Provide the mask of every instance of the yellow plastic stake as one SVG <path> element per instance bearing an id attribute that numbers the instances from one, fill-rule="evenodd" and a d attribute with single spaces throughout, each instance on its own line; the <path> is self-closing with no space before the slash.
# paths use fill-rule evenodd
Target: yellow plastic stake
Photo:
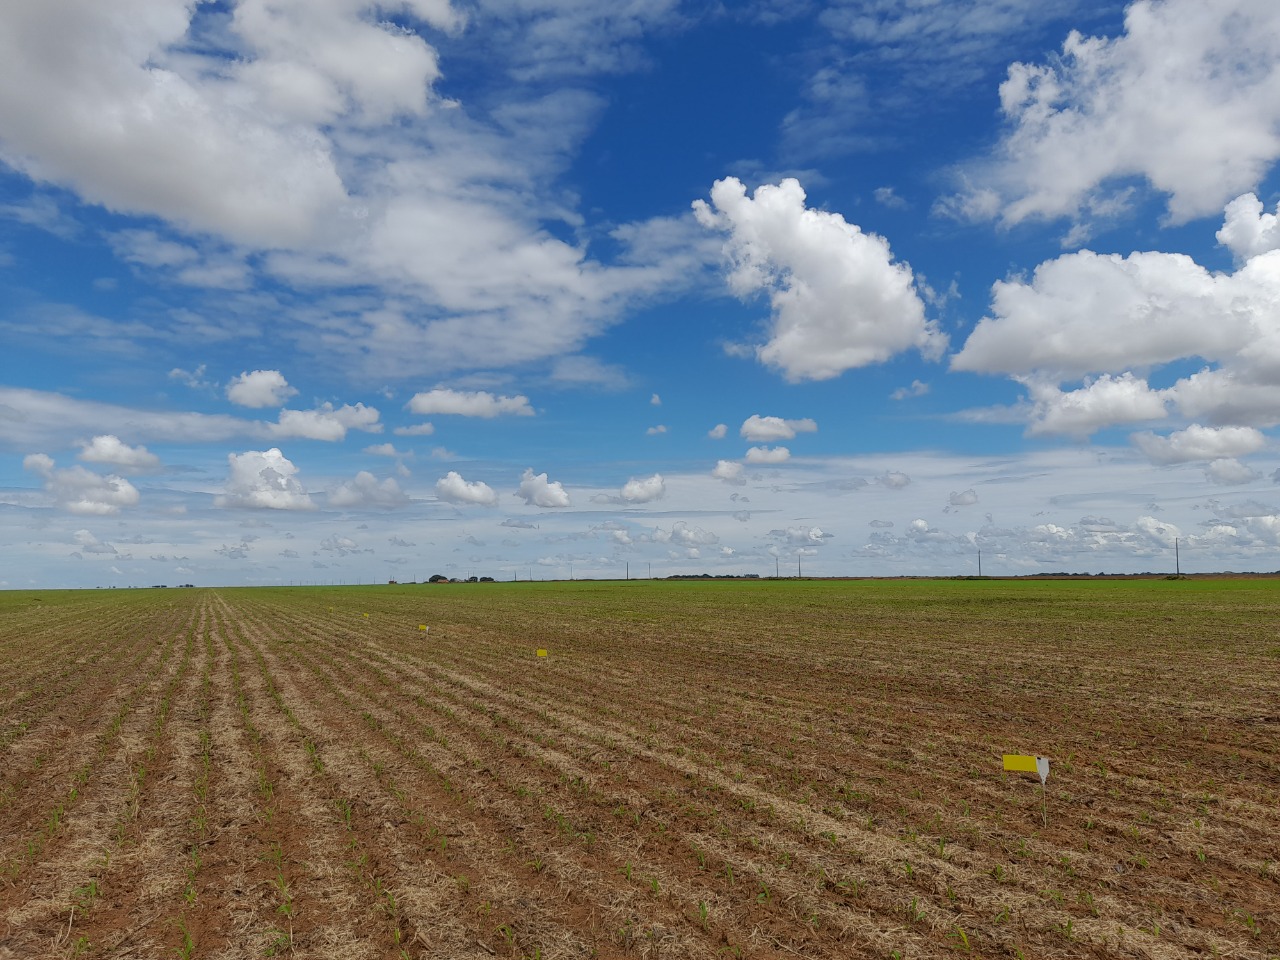
<path id="1" fill-rule="evenodd" d="M 428 629 L 427 625 L 421 624 L 420 623 L 418 627 L 419 631 L 427 631 Z"/>
<path id="2" fill-rule="evenodd" d="M 369 614 L 368 613 L 364 613 L 363 616 L 364 618 L 368 618 L 369 616 Z"/>
<path id="3" fill-rule="evenodd" d="M 539 648 L 536 652 L 537 657 L 542 658 L 546 658 L 548 655 L 548 650 Z"/>

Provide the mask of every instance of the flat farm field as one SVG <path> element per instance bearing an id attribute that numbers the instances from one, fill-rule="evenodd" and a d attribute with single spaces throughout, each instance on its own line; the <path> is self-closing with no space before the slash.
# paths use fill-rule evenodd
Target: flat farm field
<path id="1" fill-rule="evenodd" d="M 1147 581 L 835 581 L 552 583 L 0 593 L 0 957 L 612 958 L 1232 957 L 1280 957 L 1280 580 Z M 1002 771 L 1003 753 L 1048 756 L 1050 779 Z"/>

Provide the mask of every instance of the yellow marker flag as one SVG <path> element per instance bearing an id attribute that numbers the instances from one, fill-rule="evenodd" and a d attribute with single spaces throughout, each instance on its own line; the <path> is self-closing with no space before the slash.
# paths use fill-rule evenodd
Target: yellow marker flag
<path id="1" fill-rule="evenodd" d="M 1049 762 L 1048 758 L 1038 756 L 1018 755 L 1003 755 L 1003 767 L 1007 771 L 1036 773 L 1039 777 L 1043 787 L 1046 783 L 1049 772 Z"/>
<path id="2" fill-rule="evenodd" d="M 536 653 L 537 657 L 542 658 L 546 658 L 548 655 L 548 651 L 545 649 L 537 649 Z"/>
<path id="3" fill-rule="evenodd" d="M 1047 828 L 1047 806 L 1045 796 L 1046 783 L 1049 772 L 1049 761 L 1047 757 L 1022 755 L 1003 755 L 1003 766 L 1005 771 L 1025 772 L 1036 773 L 1039 777 L 1042 789 L 1042 819 Z"/>
<path id="4" fill-rule="evenodd" d="M 428 627 L 427 626 L 423 624 L 419 624 L 418 628 L 420 632 L 421 631 L 427 631 Z"/>
<path id="5" fill-rule="evenodd" d="M 369 616 L 369 614 L 368 613 L 364 613 L 363 616 L 364 618 L 368 618 Z"/>

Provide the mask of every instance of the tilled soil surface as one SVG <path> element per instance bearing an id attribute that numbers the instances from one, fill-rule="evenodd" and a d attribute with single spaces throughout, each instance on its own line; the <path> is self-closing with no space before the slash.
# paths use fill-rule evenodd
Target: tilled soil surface
<path id="1" fill-rule="evenodd" d="M 0 957 L 370 958 L 786 957 L 1280 957 L 1280 583 L 1253 580 L 1126 583 L 848 582 L 529 584 L 11 594 L 0 608 Z M 1050 780 L 1002 772 L 1002 752 L 1049 756 Z"/>

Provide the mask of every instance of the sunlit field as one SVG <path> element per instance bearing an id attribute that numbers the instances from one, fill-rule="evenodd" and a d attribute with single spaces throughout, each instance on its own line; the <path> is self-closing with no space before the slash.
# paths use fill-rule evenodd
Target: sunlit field
<path id="1" fill-rule="evenodd" d="M 0 957 L 206 957 L 457 958 L 698 957 L 1278 957 L 1280 947 L 1280 580 L 1106 581 L 814 581 L 505 583 L 261 589 L 190 589 L 0 593 Z M 1049 757 L 1049 781 L 1001 769 L 1008 752 Z"/>

